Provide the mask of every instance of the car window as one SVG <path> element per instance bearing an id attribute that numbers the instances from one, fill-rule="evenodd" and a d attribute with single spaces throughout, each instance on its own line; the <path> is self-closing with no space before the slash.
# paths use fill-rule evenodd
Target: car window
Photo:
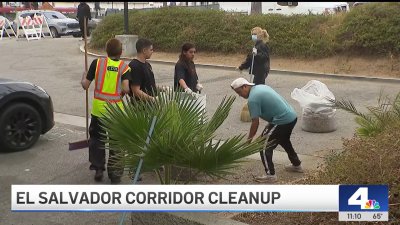
<path id="1" fill-rule="evenodd" d="M 63 13 L 57 12 L 44 12 L 44 16 L 45 15 L 47 19 L 63 19 L 68 18 L 62 14 Z"/>

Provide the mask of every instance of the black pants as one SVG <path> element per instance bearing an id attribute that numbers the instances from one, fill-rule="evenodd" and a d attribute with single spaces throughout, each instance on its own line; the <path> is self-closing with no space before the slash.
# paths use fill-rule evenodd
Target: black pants
<path id="1" fill-rule="evenodd" d="M 269 73 L 265 74 L 262 76 L 254 76 L 254 78 L 253 82 L 255 85 L 264 84 L 265 84 L 265 81 L 268 75 L 268 74 Z"/>
<path id="2" fill-rule="evenodd" d="M 281 125 L 268 124 L 263 131 L 262 136 L 269 135 L 268 142 L 271 142 L 266 146 L 265 150 L 260 152 L 261 159 L 265 168 L 265 172 L 274 175 L 275 171 L 274 165 L 272 159 L 273 155 L 273 151 L 278 145 L 278 144 L 282 146 L 286 152 L 291 163 L 295 166 L 299 166 L 301 163 L 291 143 L 290 138 L 292 131 L 297 122 L 297 118 L 292 122 L 287 124 Z"/>
<path id="3" fill-rule="evenodd" d="M 83 39 L 84 37 L 84 19 L 82 18 L 83 19 L 79 19 L 79 23 L 80 29 L 82 36 Z M 88 27 L 88 18 L 86 18 L 86 32 L 87 36 L 91 36 L 90 35 L 88 31 L 89 30 Z"/>
<path id="4" fill-rule="evenodd" d="M 89 144 L 89 162 L 91 163 L 90 168 L 92 170 L 105 170 L 105 154 L 106 156 L 105 147 L 105 140 L 106 138 L 104 129 L 100 125 L 102 124 L 97 116 L 91 115 L 91 122 L 89 128 L 90 139 Z M 119 166 L 115 163 L 117 159 L 114 151 L 110 147 L 108 162 L 107 166 L 107 170 L 109 178 L 121 177 L 123 173 L 123 167 Z"/>

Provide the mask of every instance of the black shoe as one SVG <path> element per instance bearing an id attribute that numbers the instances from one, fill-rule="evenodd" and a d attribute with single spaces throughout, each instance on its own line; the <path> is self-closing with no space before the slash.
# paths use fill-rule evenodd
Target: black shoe
<path id="1" fill-rule="evenodd" d="M 119 177 L 112 177 L 111 179 L 110 177 L 111 183 L 112 184 L 120 184 L 121 182 L 121 178 Z"/>
<path id="2" fill-rule="evenodd" d="M 103 170 L 99 169 L 101 170 L 96 170 L 95 176 L 94 177 L 95 181 L 100 182 L 98 181 L 102 181 L 103 175 Z"/>

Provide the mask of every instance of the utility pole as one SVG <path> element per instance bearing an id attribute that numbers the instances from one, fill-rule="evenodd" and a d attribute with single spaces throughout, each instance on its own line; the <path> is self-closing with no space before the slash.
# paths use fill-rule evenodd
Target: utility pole
<path id="1" fill-rule="evenodd" d="M 261 14 L 262 12 L 262 2 L 251 2 L 251 12 L 252 16 L 254 14 Z"/>
<path id="2" fill-rule="evenodd" d="M 124 34 L 128 34 L 128 2 L 124 2 Z"/>

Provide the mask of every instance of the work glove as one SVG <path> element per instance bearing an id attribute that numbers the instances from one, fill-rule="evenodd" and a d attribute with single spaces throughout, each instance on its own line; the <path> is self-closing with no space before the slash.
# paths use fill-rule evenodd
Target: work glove
<path id="1" fill-rule="evenodd" d="M 200 93 L 203 89 L 203 88 L 202 84 L 198 83 L 196 86 L 196 88 Z"/>
<path id="2" fill-rule="evenodd" d="M 184 91 L 186 92 L 184 93 L 191 94 L 194 92 L 189 88 L 187 87 Z"/>
<path id="3" fill-rule="evenodd" d="M 257 54 L 257 50 L 254 46 L 252 52 L 255 56 Z"/>
<path id="4" fill-rule="evenodd" d="M 168 86 L 162 86 L 161 90 L 164 92 L 170 92 L 174 90 L 170 87 Z"/>

